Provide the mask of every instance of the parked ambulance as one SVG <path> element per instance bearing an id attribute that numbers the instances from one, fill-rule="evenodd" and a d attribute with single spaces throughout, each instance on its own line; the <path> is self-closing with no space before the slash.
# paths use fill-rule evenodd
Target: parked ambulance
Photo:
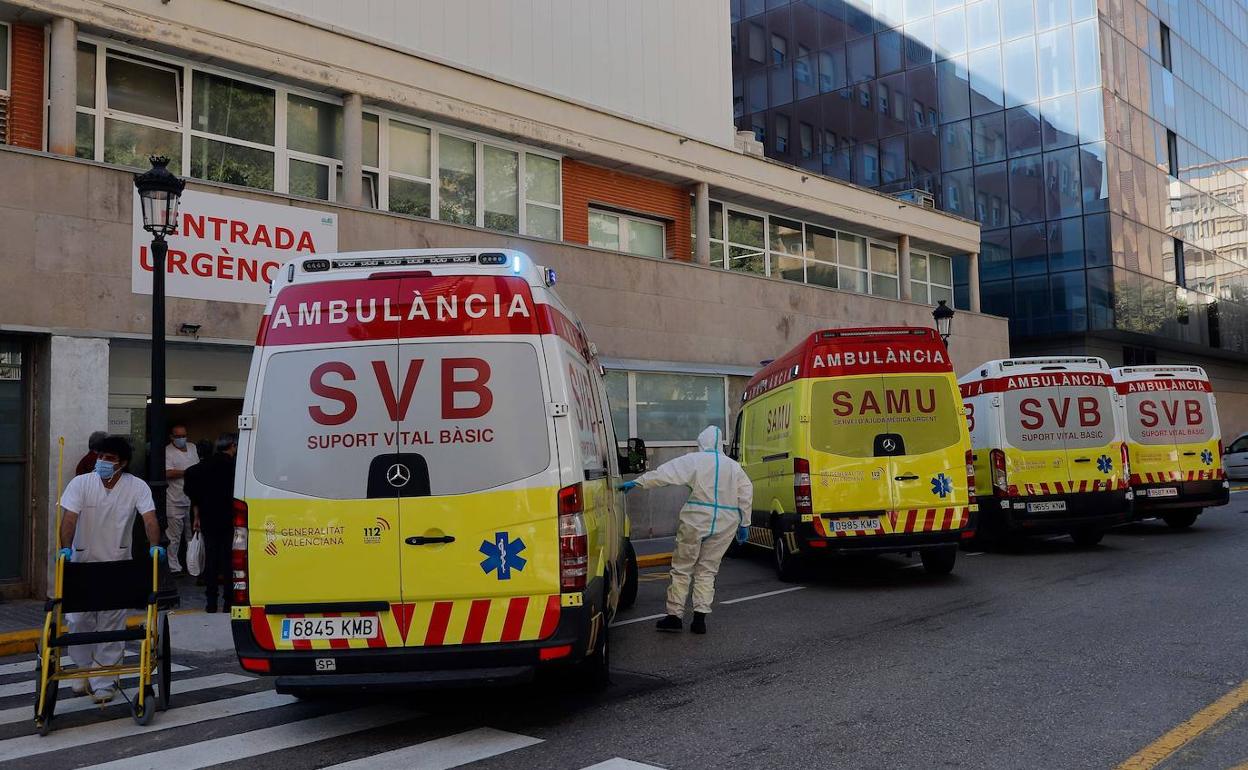
<path id="1" fill-rule="evenodd" d="M 986 539 L 1013 533 L 1031 534 L 1065 532 L 1079 545 L 1092 546 L 1101 540 L 1106 529 L 1129 518 L 1132 495 L 1128 483 L 1128 458 L 1121 416 L 1115 406 L 1113 378 L 1105 360 L 1093 357 L 1038 357 L 988 361 L 959 380 L 974 448 L 979 508 L 977 532 Z"/>
<path id="2" fill-rule="evenodd" d="M 232 632 L 240 662 L 247 671 L 277 676 L 277 689 L 297 693 L 322 684 L 357 686 L 525 680 L 544 667 L 578 663 L 589 681 L 606 683 L 609 619 L 636 596 L 636 570 L 622 494 L 614 489 L 622 472 L 644 471 L 644 445 L 630 441 L 630 460 L 620 460 L 600 366 L 580 324 L 551 289 L 555 276 L 518 251 L 425 250 L 324 254 L 295 260 L 274 281 L 253 357 L 240 425 L 234 530 Z"/>
<path id="3" fill-rule="evenodd" d="M 1172 528 L 1181 529 L 1190 527 L 1204 508 L 1225 505 L 1229 500 L 1229 483 L 1223 468 L 1223 451 L 1215 398 L 1207 375 L 1200 366 L 1149 366 L 1114 368 L 1113 374 L 1119 394 L 1123 396 L 1121 407 L 1127 427 L 1131 460 L 1131 484 L 1136 496 L 1135 515 L 1136 519 L 1161 518 Z"/>
<path id="4" fill-rule="evenodd" d="M 795 579 L 803 562 L 812 555 L 917 551 L 927 571 L 944 575 L 954 568 L 959 540 L 967 536 L 974 505 L 969 437 L 948 352 L 934 329 L 890 327 L 818 331 L 763 369 L 748 383 L 735 428 L 732 452 L 750 476 L 755 492 L 748 544 L 772 549 L 780 579 Z"/>

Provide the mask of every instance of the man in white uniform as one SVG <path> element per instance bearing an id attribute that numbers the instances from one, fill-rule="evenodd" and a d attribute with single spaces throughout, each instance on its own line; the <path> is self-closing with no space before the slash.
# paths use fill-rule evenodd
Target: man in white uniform
<path id="1" fill-rule="evenodd" d="M 714 594 L 714 583 L 722 558 L 733 540 L 745 541 L 752 510 L 752 483 L 740 465 L 721 452 L 721 429 L 711 425 L 698 436 L 699 451 L 678 457 L 620 486 L 626 491 L 635 487 L 648 488 L 670 485 L 683 485 L 690 488 L 690 496 L 681 509 L 670 573 L 671 579 L 666 601 L 667 616 L 656 623 L 659 631 L 681 631 L 682 619 L 691 589 L 694 617 L 690 630 L 698 634 L 706 633 L 705 616 L 710 613 Z"/>
<path id="2" fill-rule="evenodd" d="M 132 453 L 128 440 L 120 436 L 109 436 L 101 442 L 95 467 L 92 472 L 77 476 L 69 482 L 61 498 L 63 514 L 60 530 L 60 543 L 73 543 L 58 554 L 76 562 L 104 562 L 130 559 L 134 517 L 141 516 L 148 539 L 154 545 L 153 553 L 164 552 L 159 546 L 160 530 L 150 489 L 143 481 L 126 472 Z M 126 610 L 68 613 L 66 619 L 69 633 L 118 630 L 125 627 Z M 109 642 L 100 644 L 72 646 L 68 652 L 78 667 L 112 666 L 121 663 L 125 642 Z M 116 681 L 108 677 L 95 677 L 89 683 L 95 702 L 104 703 L 112 700 L 116 692 Z M 86 690 L 88 682 L 75 679 L 74 690 L 80 694 Z"/>
<path id="3" fill-rule="evenodd" d="M 182 540 L 188 526 L 191 503 L 184 489 L 184 475 L 186 470 L 200 462 L 196 446 L 189 443 L 185 425 L 175 424 L 171 430 L 171 440 L 165 449 L 167 490 L 166 499 L 166 535 L 168 542 L 169 565 L 172 573 L 177 574 L 182 571 L 179 554 Z"/>

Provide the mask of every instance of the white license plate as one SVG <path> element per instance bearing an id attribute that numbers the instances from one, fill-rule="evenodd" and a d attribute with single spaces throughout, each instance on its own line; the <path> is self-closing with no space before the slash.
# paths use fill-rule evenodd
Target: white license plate
<path id="1" fill-rule="evenodd" d="M 1026 508 L 1028 513 L 1034 513 L 1057 512 L 1066 510 L 1066 501 L 1051 501 L 1045 502 L 1028 503 Z"/>
<path id="2" fill-rule="evenodd" d="M 1178 489 L 1174 487 L 1166 487 L 1164 488 L 1151 488 L 1146 491 L 1146 496 L 1151 498 L 1170 497 L 1178 497 Z"/>
<path id="3" fill-rule="evenodd" d="M 881 521 L 879 517 L 872 518 L 837 519 L 831 520 L 831 531 L 836 532 L 872 532 L 881 529 Z"/>
<path id="4" fill-rule="evenodd" d="M 287 618 L 282 621 L 281 639 L 285 641 L 306 640 L 374 639 L 378 634 L 379 628 L 377 616 L 359 617 L 307 618 Z"/>

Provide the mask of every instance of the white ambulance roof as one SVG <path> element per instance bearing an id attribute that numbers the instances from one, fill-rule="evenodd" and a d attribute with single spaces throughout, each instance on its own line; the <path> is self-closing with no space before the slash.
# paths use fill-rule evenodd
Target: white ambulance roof
<path id="1" fill-rule="evenodd" d="M 1112 369 L 1112 375 L 1116 381 L 1133 381 L 1154 379 L 1177 378 L 1192 379 L 1208 381 L 1207 374 L 1202 367 L 1191 365 L 1146 365 L 1144 366 L 1120 367 Z"/>
<path id="2" fill-rule="evenodd" d="M 1057 371 L 1072 371 L 1076 372 L 1109 371 L 1108 363 L 1103 358 L 1083 356 L 1042 356 L 992 360 L 982 364 L 957 380 L 961 384 L 1010 375 L 1034 374 Z"/>
<path id="3" fill-rule="evenodd" d="M 291 259 L 274 282 L 275 289 L 291 284 L 362 278 L 377 273 L 429 272 L 435 274 L 513 275 L 525 278 L 530 287 L 546 287 L 554 284 L 554 272 L 538 264 L 528 255 L 518 250 L 490 248 L 426 248 L 313 254 Z"/>

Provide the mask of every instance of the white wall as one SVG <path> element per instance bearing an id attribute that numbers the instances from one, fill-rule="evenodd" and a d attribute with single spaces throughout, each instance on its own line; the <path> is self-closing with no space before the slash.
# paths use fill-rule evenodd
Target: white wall
<path id="1" fill-rule="evenodd" d="M 286 14 L 470 71 L 599 108 L 715 144 L 732 146 L 731 72 L 728 3 L 724 0 L 358 0 L 349 3 L 318 0 L 235 0 L 243 4 Z"/>

